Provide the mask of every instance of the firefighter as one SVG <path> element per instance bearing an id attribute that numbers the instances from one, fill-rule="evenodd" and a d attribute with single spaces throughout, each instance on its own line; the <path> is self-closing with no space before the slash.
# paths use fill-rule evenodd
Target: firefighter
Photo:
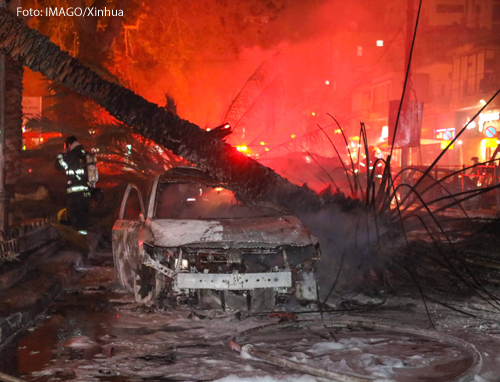
<path id="1" fill-rule="evenodd" d="M 472 165 L 477 167 L 473 167 L 469 175 L 471 175 L 471 179 L 474 184 L 474 186 L 480 187 L 482 183 L 482 178 L 484 174 L 482 174 L 482 170 L 479 166 L 479 158 L 475 156 L 475 157 L 470 158 L 473 163 Z"/>
<path id="2" fill-rule="evenodd" d="M 91 185 L 88 178 L 87 162 L 85 149 L 77 140 L 76 136 L 69 136 L 64 143 L 64 153 L 59 154 L 56 159 L 55 164 L 56 170 L 65 172 L 67 179 L 67 209 L 69 220 L 71 227 L 83 235 L 87 235 L 89 220 L 89 214 L 91 195 Z"/>

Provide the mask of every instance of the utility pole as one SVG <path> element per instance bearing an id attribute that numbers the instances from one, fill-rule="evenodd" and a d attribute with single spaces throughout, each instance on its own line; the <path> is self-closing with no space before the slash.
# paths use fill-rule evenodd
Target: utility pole
<path id="1" fill-rule="evenodd" d="M 408 68 L 407 92 L 406 90 L 405 94 L 405 98 L 409 101 L 412 89 L 411 70 L 407 65 L 411 65 L 410 60 L 411 48 L 412 44 L 415 25 L 414 24 L 414 0 L 407 0 L 407 23 L 405 43 L 405 69 Z M 407 168 L 409 166 L 410 148 L 403 145 L 401 155 L 401 169 Z M 404 98 L 403 103 L 402 112 L 405 113 L 410 111 L 410 104 Z M 406 177 L 403 177 L 402 181 L 406 181 Z M 407 172 L 402 173 L 407 175 Z"/>
<path id="2" fill-rule="evenodd" d="M 5 141 L 6 123 L 5 119 L 6 99 L 5 95 L 6 89 L 5 66 L 5 62 L 6 58 L 4 53 L 0 53 L 0 58 L 0 229 L 3 237 L 1 239 L 7 239 L 8 235 L 8 198 L 5 186 L 6 185 L 5 178 Z M 7 0 L 0 0 L 0 8 L 7 8 Z"/>

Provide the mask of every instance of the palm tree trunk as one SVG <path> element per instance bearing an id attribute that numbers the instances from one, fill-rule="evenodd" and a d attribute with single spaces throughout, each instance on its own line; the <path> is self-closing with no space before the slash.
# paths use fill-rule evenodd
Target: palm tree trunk
<path id="1" fill-rule="evenodd" d="M 228 144 L 214 137 L 197 126 L 140 97 L 130 90 L 111 82 L 102 79 L 54 44 L 45 36 L 30 28 L 22 21 L 9 12 L 1 10 L 0 15 L 0 49 L 20 63 L 73 90 L 92 99 L 103 107 L 114 117 L 133 128 L 135 132 L 163 146 L 209 173 L 214 178 L 229 185 L 247 201 L 262 201 L 275 203 L 297 213 L 307 211 L 311 212 L 320 208 L 324 204 L 324 200 L 306 186 L 301 187 L 291 183 L 268 168 L 239 152 Z"/>
<path id="2" fill-rule="evenodd" d="M 6 69 L 5 73 L 6 81 L 6 91 L 5 95 L 6 99 L 5 121 L 6 125 L 5 138 L 5 172 L 7 189 L 8 193 L 12 193 L 12 189 L 20 178 L 21 174 L 22 127 L 22 122 L 23 112 L 22 107 L 23 77 L 23 69 L 22 65 L 11 58 L 6 56 Z"/>

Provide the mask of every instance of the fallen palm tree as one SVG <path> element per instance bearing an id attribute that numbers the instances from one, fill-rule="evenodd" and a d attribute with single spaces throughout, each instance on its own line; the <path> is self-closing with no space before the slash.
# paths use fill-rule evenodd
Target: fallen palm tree
<path id="1" fill-rule="evenodd" d="M 217 137 L 155 104 L 148 101 L 126 88 L 103 79 L 53 43 L 49 39 L 27 25 L 8 11 L 2 10 L 0 14 L 0 49 L 15 60 L 78 93 L 88 97 L 107 110 L 111 115 L 132 128 L 137 133 L 163 146 L 207 172 L 215 179 L 231 185 L 241 197 L 247 201 L 262 201 L 275 203 L 295 212 L 317 210 L 324 204 L 324 200 L 306 186 L 301 187 L 293 184 L 270 169 L 241 153 Z"/>

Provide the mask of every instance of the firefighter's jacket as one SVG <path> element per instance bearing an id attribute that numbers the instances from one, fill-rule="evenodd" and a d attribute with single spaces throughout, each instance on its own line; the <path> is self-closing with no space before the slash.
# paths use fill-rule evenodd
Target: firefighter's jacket
<path id="1" fill-rule="evenodd" d="M 78 194 L 87 197 L 91 197 L 90 182 L 89 184 L 86 159 L 86 153 L 82 145 L 78 145 L 66 153 L 62 153 L 57 156 L 55 164 L 56 170 L 65 172 L 67 179 L 67 194 L 80 193 L 84 194 Z"/>

